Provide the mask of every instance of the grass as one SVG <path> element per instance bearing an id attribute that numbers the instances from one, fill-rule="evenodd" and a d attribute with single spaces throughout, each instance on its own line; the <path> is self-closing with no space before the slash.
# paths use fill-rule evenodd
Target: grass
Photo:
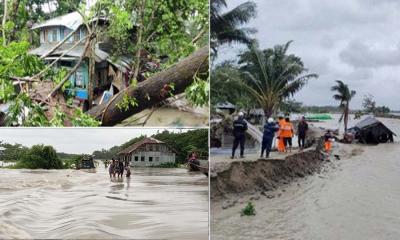
<path id="1" fill-rule="evenodd" d="M 248 203 L 241 211 L 241 216 L 255 216 L 256 214 L 255 207 L 254 209 L 254 204 L 250 202 L 248 202 Z"/>

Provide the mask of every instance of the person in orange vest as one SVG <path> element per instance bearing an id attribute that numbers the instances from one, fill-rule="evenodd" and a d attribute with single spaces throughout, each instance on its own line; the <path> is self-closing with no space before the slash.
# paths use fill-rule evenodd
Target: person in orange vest
<path id="1" fill-rule="evenodd" d="M 280 116 L 278 119 L 279 129 L 277 133 L 277 146 L 278 152 L 284 152 L 284 150 L 285 150 L 283 137 L 281 137 L 281 133 L 282 133 L 283 126 L 285 122 L 284 118 Z"/>
<path id="2" fill-rule="evenodd" d="M 293 125 L 290 121 L 290 119 L 288 116 L 285 120 L 285 122 L 283 125 L 281 133 L 281 137 L 283 137 L 284 146 L 285 148 L 285 152 L 287 152 L 289 148 L 290 153 L 291 152 L 292 146 L 292 138 L 294 134 Z"/>
<path id="3" fill-rule="evenodd" d="M 326 134 L 324 136 L 324 143 L 325 151 L 328 153 L 330 153 L 332 146 L 333 136 L 331 132 L 331 130 L 327 130 Z"/>

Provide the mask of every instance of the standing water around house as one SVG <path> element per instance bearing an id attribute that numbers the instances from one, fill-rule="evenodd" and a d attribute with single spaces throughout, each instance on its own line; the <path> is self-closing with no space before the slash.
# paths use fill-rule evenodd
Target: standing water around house
<path id="1" fill-rule="evenodd" d="M 105 239 L 118 238 L 141 239 L 208 239 L 208 180 L 203 174 L 189 173 L 184 169 L 139 168 L 133 171 L 130 179 L 124 178 L 122 182 L 115 181 L 111 182 L 104 165 L 100 164 L 95 174 L 77 170 L 22 170 L 0 169 L 0 239 L 11 238 L 38 238 Z"/>
<path id="2" fill-rule="evenodd" d="M 338 161 L 327 163 L 327 171 L 307 177 L 275 191 L 273 199 L 262 198 L 253 202 L 256 210 L 256 216 L 250 217 L 240 217 L 240 210 L 245 206 L 246 202 L 224 210 L 220 201 L 212 206 L 211 235 L 213 239 L 227 239 L 231 238 L 246 239 L 361 239 L 399 239 L 400 233 L 400 144 L 400 119 L 379 119 L 398 135 L 394 143 L 380 144 L 375 146 L 367 145 L 347 145 L 345 146 L 363 153 L 352 157 L 343 157 Z M 338 128 L 336 115 L 335 119 L 318 125 L 322 127 Z"/>

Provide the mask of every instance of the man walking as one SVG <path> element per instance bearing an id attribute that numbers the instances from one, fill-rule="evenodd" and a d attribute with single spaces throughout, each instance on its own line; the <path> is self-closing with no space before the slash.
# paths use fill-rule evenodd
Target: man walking
<path id="1" fill-rule="evenodd" d="M 305 145 L 305 141 L 308 129 L 308 125 L 306 121 L 304 116 L 302 116 L 300 121 L 298 125 L 297 134 L 298 132 L 298 144 L 300 151 L 304 149 Z"/>
<path id="2" fill-rule="evenodd" d="M 266 151 L 266 158 L 268 158 L 270 153 L 274 135 L 275 135 L 275 132 L 279 130 L 279 126 L 276 124 L 272 118 L 269 118 L 267 122 L 264 126 L 263 138 L 262 143 L 261 156 L 259 157 L 263 158 L 264 151 Z"/>
<path id="3" fill-rule="evenodd" d="M 235 152 L 239 144 L 240 144 L 240 157 L 243 158 L 244 156 L 245 133 L 247 129 L 248 129 L 246 121 L 244 120 L 244 116 L 243 112 L 239 112 L 238 117 L 233 123 L 233 132 L 234 140 L 233 144 L 232 153 L 231 159 L 233 159 L 235 155 Z"/>

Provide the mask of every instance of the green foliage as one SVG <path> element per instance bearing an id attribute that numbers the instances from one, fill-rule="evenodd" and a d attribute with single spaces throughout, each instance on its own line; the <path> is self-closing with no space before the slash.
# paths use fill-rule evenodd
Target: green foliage
<path id="1" fill-rule="evenodd" d="M 209 80 L 205 81 L 201 79 L 196 76 L 194 81 L 185 91 L 186 95 L 185 95 L 188 100 L 195 106 L 204 106 L 209 104 L 209 97 L 210 87 Z"/>
<path id="2" fill-rule="evenodd" d="M 344 132 L 347 132 L 348 118 L 350 110 L 349 107 L 351 99 L 355 96 L 356 92 L 357 91 L 351 90 L 349 89 L 348 85 L 343 82 L 339 80 L 335 80 L 337 84 L 331 87 L 331 91 L 332 91 L 336 93 L 332 96 L 335 100 L 340 101 L 340 105 L 339 106 L 342 110 L 342 114 L 340 118 L 339 117 L 339 122 L 344 121 Z"/>
<path id="3" fill-rule="evenodd" d="M 17 168 L 40 169 L 63 169 L 63 162 L 59 159 L 55 150 L 52 146 L 38 145 L 34 145 L 23 155 L 21 160 L 13 167 Z"/>
<path id="4" fill-rule="evenodd" d="M 241 211 L 241 216 L 252 216 L 256 215 L 255 207 L 254 207 L 253 203 L 249 202 L 248 203 Z"/>
<path id="5" fill-rule="evenodd" d="M 21 160 L 23 155 L 30 149 L 20 144 L 12 144 L 6 143 L 2 143 L 1 142 L 0 147 L 6 148 L 5 149 L 0 155 L 0 160 L 5 161 L 17 161 Z"/>
<path id="6" fill-rule="evenodd" d="M 249 44 L 253 41 L 251 37 L 256 31 L 254 28 L 243 27 L 243 24 L 247 23 L 256 16 L 256 4 L 252 1 L 247 1 L 226 12 L 222 13 L 222 9 L 227 7 L 226 0 L 212 0 L 210 8 L 210 17 L 211 29 L 210 46 L 213 51 L 213 55 L 216 55 L 218 47 L 223 44 L 236 42 L 237 43 Z"/>
<path id="7" fill-rule="evenodd" d="M 124 93 L 123 99 L 115 106 L 117 106 L 119 110 L 123 111 L 127 111 L 130 107 L 134 107 L 138 106 L 138 103 L 136 99 L 137 98 L 131 97 L 126 93 Z"/>
<path id="8" fill-rule="evenodd" d="M 101 122 L 98 121 L 92 117 L 84 113 L 83 113 L 81 109 L 76 109 L 74 112 L 73 116 L 70 118 L 72 125 L 72 126 L 77 127 L 83 126 L 90 127 L 95 127 L 100 126 Z"/>

